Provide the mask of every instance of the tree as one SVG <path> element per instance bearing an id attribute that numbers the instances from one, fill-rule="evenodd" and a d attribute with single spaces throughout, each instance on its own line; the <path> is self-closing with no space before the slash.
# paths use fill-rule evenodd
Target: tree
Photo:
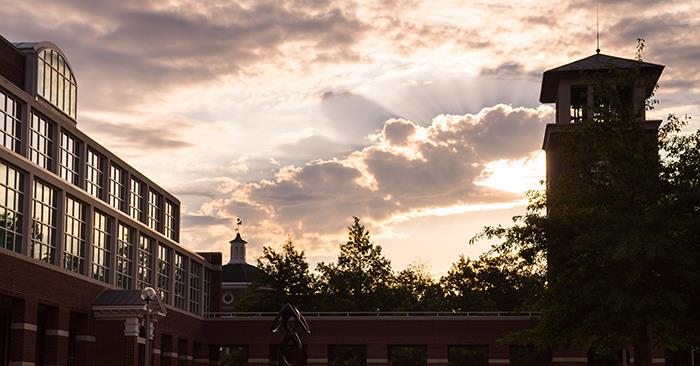
<path id="1" fill-rule="evenodd" d="M 340 251 L 336 263 L 319 263 L 317 269 L 320 274 L 320 283 L 324 293 L 337 299 L 345 300 L 347 304 L 335 303 L 341 307 L 350 307 L 346 310 L 370 311 L 383 310 L 382 306 L 389 295 L 389 286 L 392 280 L 392 270 L 390 261 L 383 256 L 381 246 L 373 244 L 370 239 L 369 231 L 360 222 L 359 218 L 353 217 L 353 224 L 348 227 L 348 241 L 340 246 Z"/>
<path id="2" fill-rule="evenodd" d="M 271 247 L 263 247 L 263 255 L 257 260 L 257 267 L 262 271 L 262 276 L 254 283 L 250 292 L 240 302 L 239 309 L 262 311 L 275 311 L 288 302 L 297 305 L 303 309 L 312 304 L 315 285 L 315 278 L 311 273 L 304 252 L 297 249 L 290 237 L 282 247 L 280 252 Z"/>
<path id="3" fill-rule="evenodd" d="M 643 79 L 638 70 L 618 70 L 592 79 L 594 100 L 592 115 L 572 131 L 565 144 L 568 158 L 566 171 L 559 179 L 556 187 L 545 194 L 532 194 L 526 215 L 515 217 L 513 227 L 487 227 L 479 237 L 502 239 L 494 250 L 503 253 L 512 253 L 528 265 L 536 266 L 537 262 L 546 259 L 546 285 L 540 304 L 542 312 L 537 327 L 523 336 L 544 346 L 585 345 L 603 352 L 634 345 L 636 364 L 651 365 L 651 345 L 671 348 L 697 343 L 699 326 L 697 311 L 700 279 L 697 264 L 700 260 L 700 131 L 690 135 L 679 134 L 686 121 L 670 116 L 657 134 L 646 129 L 639 121 L 638 109 L 626 102 L 623 85 L 637 85 Z M 646 107 L 651 108 L 656 103 L 647 101 Z"/>
<path id="4" fill-rule="evenodd" d="M 402 311 L 432 311 L 445 310 L 446 308 L 444 292 L 439 282 L 432 277 L 427 266 L 421 263 L 418 263 L 407 266 L 406 268 L 395 275 L 392 287 L 393 297 L 392 305 L 393 310 Z"/>

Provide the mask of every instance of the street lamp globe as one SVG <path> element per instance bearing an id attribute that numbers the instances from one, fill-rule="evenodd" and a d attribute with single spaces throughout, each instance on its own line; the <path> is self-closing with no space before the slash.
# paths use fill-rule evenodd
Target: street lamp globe
<path id="1" fill-rule="evenodd" d="M 141 295 L 142 300 L 147 301 L 151 301 L 155 299 L 157 295 L 156 290 L 151 287 L 146 287 L 141 291 Z"/>

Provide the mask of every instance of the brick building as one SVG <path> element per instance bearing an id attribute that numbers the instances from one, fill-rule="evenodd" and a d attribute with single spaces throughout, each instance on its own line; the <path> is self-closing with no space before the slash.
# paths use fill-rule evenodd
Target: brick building
<path id="1" fill-rule="evenodd" d="M 145 337 L 152 339 L 152 365 L 218 365 L 220 347 L 236 346 L 250 365 L 275 364 L 278 336 L 270 333 L 271 314 L 235 314 L 235 301 L 255 279 L 259 271 L 246 262 L 245 241 L 238 235 L 231 242 L 231 260 L 223 266 L 221 253 L 195 253 L 179 244 L 179 200 L 81 131 L 77 125 L 78 84 L 65 54 L 50 42 L 12 44 L 0 36 L 0 262 L 0 365 L 137 365 L 143 362 Z M 465 313 L 363 314 L 340 313 L 336 314 L 306 314 L 313 332 L 304 338 L 305 350 L 304 365 L 358 364 L 378 365 L 397 364 L 398 350 L 410 350 L 424 365 L 497 364 L 529 365 L 535 356 L 557 365 L 592 365 L 586 350 L 556 350 L 544 354 L 531 348 L 502 341 L 506 333 L 531 326 L 536 320 L 536 314 Z M 545 149 L 554 133 L 570 123 L 571 104 L 570 69 L 545 73 L 542 102 L 557 102 L 557 124 L 548 125 Z M 144 330 L 140 290 L 149 285 L 160 293 L 155 307 L 154 332 Z M 654 361 L 664 363 L 662 355 Z"/>

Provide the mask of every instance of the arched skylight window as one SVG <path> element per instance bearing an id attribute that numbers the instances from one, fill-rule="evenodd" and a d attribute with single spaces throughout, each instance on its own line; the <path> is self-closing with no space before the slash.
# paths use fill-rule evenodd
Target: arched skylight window
<path id="1" fill-rule="evenodd" d="M 77 87 L 75 79 L 70 67 L 63 56 L 56 49 L 46 48 L 39 52 L 38 59 L 37 94 L 45 99 L 72 118 L 76 120 L 77 92 Z"/>

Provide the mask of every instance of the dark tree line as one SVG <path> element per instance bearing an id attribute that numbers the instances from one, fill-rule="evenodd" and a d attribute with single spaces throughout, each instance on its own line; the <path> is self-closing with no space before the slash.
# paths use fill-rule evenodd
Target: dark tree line
<path id="1" fill-rule="evenodd" d="M 356 216 L 348 229 L 348 240 L 340 245 L 338 257 L 334 263 L 318 263 L 316 270 L 312 272 L 304 252 L 288 240 L 279 251 L 267 246 L 263 250 L 263 254 L 258 260 L 258 267 L 264 272 L 247 296 L 241 299 L 237 309 L 244 311 L 276 311 L 286 302 L 294 303 L 305 311 L 506 311 L 531 310 L 533 295 L 540 293 L 543 284 L 541 272 L 522 265 L 509 254 L 487 253 L 474 260 L 461 256 L 451 267 L 447 274 L 438 279 L 433 278 L 425 265 L 411 265 L 400 271 L 393 270 L 390 260 L 383 255 L 381 246 L 372 242 L 369 232 Z"/>

